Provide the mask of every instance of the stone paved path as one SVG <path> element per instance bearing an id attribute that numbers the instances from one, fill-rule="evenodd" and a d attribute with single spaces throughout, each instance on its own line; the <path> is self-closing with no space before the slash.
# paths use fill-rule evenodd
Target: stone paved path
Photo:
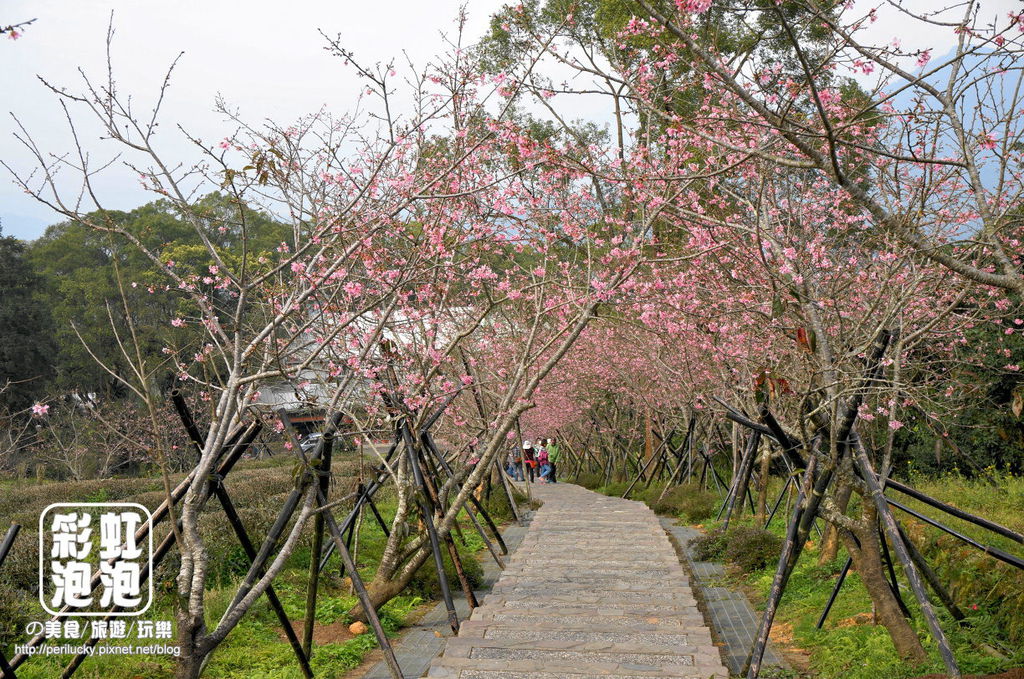
<path id="1" fill-rule="evenodd" d="M 699 589 L 718 637 L 725 643 L 725 662 L 733 674 L 738 674 L 750 653 L 761 622 L 761 617 L 743 593 L 734 591 L 722 585 L 726 579 L 724 565 L 713 561 L 700 561 L 695 557 L 693 548 L 688 546 L 690 540 L 700 535 L 699 531 L 686 525 L 678 525 L 670 518 L 662 518 L 662 526 L 673 536 L 683 549 L 694 581 L 693 586 Z M 774 644 L 770 640 L 761 661 L 761 668 L 777 667 L 784 668 L 788 667 Z"/>
<path id="2" fill-rule="evenodd" d="M 459 635 L 448 640 L 444 655 L 433 662 L 426 677 L 453 679 L 566 679 L 666 677 L 684 679 L 724 679 L 728 676 L 674 550 L 653 512 L 641 503 L 604 496 L 571 484 L 533 485 L 533 493 L 544 502 L 498 582 L 469 619 L 462 623 Z"/>
<path id="3" fill-rule="evenodd" d="M 452 634 L 447 615 L 447 610 L 443 602 L 439 602 L 414 625 L 403 630 L 401 637 L 393 643 L 396 657 L 405 679 L 416 679 L 423 676 L 430 664 L 443 650 L 445 638 Z M 481 556 L 483 567 L 482 589 L 475 591 L 477 598 L 481 600 L 498 579 L 502 572 L 488 553 Z M 511 553 L 517 548 L 528 528 L 512 524 L 502 531 L 502 537 Z M 386 663 L 383 660 L 372 666 L 361 679 L 391 679 L 392 675 Z M 459 620 L 464 620 L 469 614 L 468 604 L 460 588 L 454 586 L 452 593 Z M 532 513 L 527 511 L 523 518 L 529 518 Z M 424 568 L 431 568 L 433 564 L 427 564 Z"/>
<path id="4" fill-rule="evenodd" d="M 723 564 L 696 560 L 693 548 L 688 547 L 689 540 L 702 534 L 698 530 L 685 526 L 677 526 L 671 518 L 661 518 L 660 522 L 664 529 L 673 535 L 682 548 L 695 581 L 694 586 L 700 589 L 712 624 L 720 639 L 725 645 L 724 654 L 727 665 L 734 674 L 739 674 L 749 654 L 759 627 L 761 616 L 755 612 L 746 596 L 741 592 L 722 586 L 727 577 Z M 775 666 L 784 668 L 788 666 L 772 642 L 769 642 L 762 660 L 762 669 Z"/>

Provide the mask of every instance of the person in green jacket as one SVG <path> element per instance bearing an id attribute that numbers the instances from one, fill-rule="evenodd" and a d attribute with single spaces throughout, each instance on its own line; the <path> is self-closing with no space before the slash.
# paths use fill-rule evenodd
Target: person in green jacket
<path id="1" fill-rule="evenodd" d="M 557 483 L 557 467 L 560 457 L 560 449 L 554 439 L 548 438 L 546 441 L 546 449 L 551 470 L 548 479 L 550 483 Z"/>

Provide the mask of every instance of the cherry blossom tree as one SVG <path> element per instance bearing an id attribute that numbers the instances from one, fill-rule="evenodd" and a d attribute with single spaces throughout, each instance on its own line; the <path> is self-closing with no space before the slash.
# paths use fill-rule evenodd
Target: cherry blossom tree
<path id="1" fill-rule="evenodd" d="M 494 396 L 477 431 L 450 427 L 453 448 L 473 446 L 480 461 L 445 484 L 437 529 L 442 540 L 454 528 L 459 509 L 501 452 L 519 416 L 530 408 L 539 382 L 565 355 L 590 322 L 645 263 L 642 247 L 648 224 L 625 224 L 608 211 L 592 172 L 578 161 L 603 162 L 600 152 L 571 139 L 539 139 L 512 116 L 517 79 L 486 76 L 456 42 L 448 54 L 422 70 L 411 69 L 402 90 L 412 99 L 411 114 L 394 113 L 396 71 L 389 66 L 363 67 L 334 40 L 328 45 L 363 76 L 371 113 L 336 118 L 320 113 L 288 126 L 250 125 L 223 105 L 237 130 L 216 144 L 189 136 L 199 160 L 190 165 L 174 165 L 161 154 L 157 123 L 170 72 L 152 109 L 144 114 L 118 90 L 112 71 L 101 85 L 85 78 L 81 93 L 51 85 L 77 132 L 80 110 L 98 122 L 146 187 L 169 201 L 200 238 L 204 248 L 182 263 L 104 217 L 102 197 L 93 189 L 97 167 L 82 146 L 69 155 L 45 153 L 23 126 L 20 138 L 39 163 L 35 176 L 18 178 L 25 189 L 66 218 L 131 244 L 147 257 L 166 282 L 150 292 L 179 298 L 179 314 L 166 320 L 171 328 L 202 329 L 163 350 L 181 383 L 191 385 L 205 400 L 205 429 L 198 462 L 180 509 L 179 638 L 182 647 L 177 676 L 196 677 L 207 658 L 283 568 L 318 505 L 316 483 L 304 485 L 295 519 L 273 557 L 212 630 L 207 628 L 205 588 L 209 566 L 198 518 L 210 495 L 209 480 L 226 442 L 258 404 L 262 386 L 285 383 L 331 414 L 359 407 L 406 422 L 415 437 L 432 412 L 479 382 Z M 368 593 L 375 608 L 397 594 L 432 553 L 427 535 L 400 530 L 417 511 L 407 463 L 390 467 L 399 494 L 395 527 Z M 286 221 L 293 233 L 273 251 L 250 250 L 247 218 L 254 205 Z M 234 207 L 213 215 L 198 207 L 197 198 L 210 185 L 218 185 Z M 501 345 L 508 363 L 471 370 L 473 357 Z M 212 233 L 235 232 L 240 241 L 230 253 L 215 244 Z M 68 194 L 57 173 L 79 175 L 82 189 Z"/>
<path id="2" fill-rule="evenodd" d="M 660 241 L 651 279 L 631 281 L 630 301 L 620 305 L 626 324 L 638 319 L 685 359 L 668 362 L 653 352 L 635 362 L 658 366 L 685 388 L 673 398 L 708 403 L 716 396 L 754 413 L 768 405 L 798 441 L 819 441 L 821 452 L 808 452 L 829 495 L 821 511 L 853 556 L 900 654 L 921 661 L 925 652 L 882 578 L 874 508 L 867 501 L 859 518 L 844 515 L 850 492 L 869 495 L 850 467 L 852 437 L 878 432 L 878 470 L 887 475 L 894 435 L 908 409 L 938 421 L 957 401 L 932 398 L 950 364 L 972 360 L 964 330 L 988 321 L 1021 291 L 1018 204 L 1020 185 L 1017 145 L 1019 15 L 986 26 L 971 3 L 952 25 L 938 15 L 917 17 L 923 24 L 957 33 L 957 49 L 940 63 L 929 65 L 929 54 L 902 52 L 897 43 L 871 47 L 858 37 L 871 19 L 808 1 L 799 8 L 690 2 L 656 6 L 639 0 L 614 43 L 596 54 L 578 30 L 565 29 L 545 50 L 548 63 L 577 72 L 571 87 L 535 77 L 524 91 L 548 108 L 559 125 L 573 127 L 557 114 L 559 97 L 605 92 L 618 129 L 622 202 L 636 212 L 658 211 L 651 228 Z M 754 48 L 730 53 L 707 39 L 708 17 L 750 34 Z M 502 28 L 514 44 L 542 44 L 528 15 L 511 10 Z M 655 380 L 604 381 L 604 386 L 625 397 L 634 386 Z M 883 76 L 865 89 L 849 77 L 854 73 Z M 659 343 L 619 342 L 623 353 Z M 590 365 L 615 352 L 606 345 L 590 356 Z M 946 394 L 972 392 L 970 385 L 946 385 Z M 680 266 L 671 262 L 680 252 L 691 256 Z M 578 365 L 591 375 L 600 372 L 583 361 Z M 650 400 L 659 389 L 640 387 Z"/>
<path id="3" fill-rule="evenodd" d="M 795 525 L 774 584 L 782 588 L 817 515 L 828 521 L 827 554 L 841 541 L 851 555 L 899 654 L 919 662 L 926 653 L 884 578 L 874 492 L 853 466 L 867 460 L 885 479 L 906 413 L 940 422 L 972 386 L 950 382 L 950 367 L 978 359 L 966 331 L 1007 311 L 1022 290 L 1019 216 L 1020 14 L 987 26 L 968 1 L 966 13 L 950 24 L 945 14 L 916 17 L 927 28 L 956 32 L 957 45 L 949 57 L 868 44 L 861 36 L 871 19 L 809 0 L 796 8 L 769 3 L 636 2 L 610 35 L 571 13 L 533 22 L 525 8 L 507 8 L 497 19 L 516 60 L 451 43 L 447 53 L 423 69 L 363 65 L 335 39 L 327 45 L 360 74 L 366 87 L 362 113 L 340 117 L 318 114 L 289 125 L 252 125 L 223 105 L 236 130 L 215 144 L 191 137 L 199 161 L 174 165 L 159 153 L 158 104 L 143 116 L 117 90 L 111 74 L 101 86 L 86 79 L 82 94 L 52 87 L 67 108 L 91 113 L 148 187 L 174 205 L 205 245 L 184 263 L 103 218 L 89 154 L 48 155 L 22 132 L 41 169 L 22 186 L 66 217 L 135 245 L 167 281 L 152 294 L 177 296 L 180 311 L 168 324 L 202 331 L 164 350 L 179 379 L 201 392 L 209 411 L 199 462 L 181 511 L 180 677 L 192 677 L 284 566 L 318 504 L 315 483 L 303 486 L 298 514 L 276 554 L 212 630 L 205 623 L 206 556 L 197 516 L 208 499 L 210 475 L 230 434 L 258 407 L 261 388 L 283 383 L 327 413 L 349 412 L 363 430 L 400 426 L 414 448 L 440 411 L 439 435 L 451 451 L 474 459 L 438 488 L 437 536 L 445 540 L 469 496 L 520 432 L 545 437 L 570 429 L 602 441 L 606 456 L 639 466 L 629 455 L 656 421 L 662 434 L 702 416 L 707 434 L 719 431 L 723 408 L 774 416 L 804 464 L 801 486 L 811 519 Z M 401 456 L 385 468 L 398 490 L 397 514 L 381 562 L 368 590 L 375 608 L 397 594 L 431 555 L 431 536 L 416 530 L 415 464 Z M 256 205 L 289 225 L 292 235 L 269 252 L 247 248 L 247 214 Z M 606 95 L 613 135 L 570 121 L 562 100 L 596 93 Z M 215 216 L 196 208 L 196 196 L 215 184 L 235 206 Z M 223 228 L 237 233 L 243 247 L 228 254 L 208 237 Z M 83 178 L 78 194 L 62 193 L 58 169 Z M 715 21 L 749 41 L 707 40 Z M 557 85 L 548 67 L 572 72 L 572 84 Z M 733 430 L 733 468 L 739 467 L 739 431 Z M 853 493 L 864 498 L 854 516 L 848 503 Z"/>

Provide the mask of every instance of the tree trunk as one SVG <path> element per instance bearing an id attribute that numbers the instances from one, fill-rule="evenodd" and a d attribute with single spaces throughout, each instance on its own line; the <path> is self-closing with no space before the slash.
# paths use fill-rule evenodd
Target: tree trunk
<path id="1" fill-rule="evenodd" d="M 178 617 L 179 625 L 178 643 L 181 653 L 175 664 L 175 679 L 199 679 L 205 657 L 208 651 L 204 651 L 200 642 L 200 637 L 204 634 L 205 626 L 202 620 L 196 620 L 189 613 L 186 605 L 182 605 Z"/>
<path id="2" fill-rule="evenodd" d="M 427 559 L 432 554 L 428 545 L 417 552 L 401 571 L 390 578 L 378 574 L 366 587 L 370 599 L 376 609 L 400 594 L 413 578 L 418 569 Z M 366 622 L 366 612 L 361 603 L 357 603 L 357 605 L 349 611 L 349 615 L 355 620 Z M 411 567 L 414 563 L 417 567 Z M 438 577 L 444 577 L 440 573 Z"/>
<path id="3" fill-rule="evenodd" d="M 904 616 L 886 578 L 882 562 L 877 530 L 873 512 L 869 512 L 859 524 L 855 534 L 860 543 L 859 549 L 849 531 L 840 531 L 845 546 L 851 555 L 858 573 L 875 607 L 875 611 L 878 622 L 887 629 L 897 652 L 903 659 L 916 664 L 926 662 L 928 658 L 919 638 L 909 622 Z"/>
<path id="4" fill-rule="evenodd" d="M 835 559 L 838 553 L 839 541 L 839 534 L 837 529 L 833 524 L 829 523 L 826 527 L 822 540 L 822 544 L 818 562 L 820 566 L 829 563 Z M 840 483 L 836 495 L 835 501 L 838 511 L 845 514 L 847 510 L 853 487 L 851 483 Z"/>

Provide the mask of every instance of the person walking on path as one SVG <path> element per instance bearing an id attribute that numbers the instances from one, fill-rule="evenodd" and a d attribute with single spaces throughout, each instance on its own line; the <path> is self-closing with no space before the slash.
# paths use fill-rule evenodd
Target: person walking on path
<path id="1" fill-rule="evenodd" d="M 522 462 L 525 475 L 529 483 L 533 483 L 535 478 L 536 454 L 532 441 L 526 439 L 523 443 L 523 457 Z"/>
<path id="2" fill-rule="evenodd" d="M 539 469 L 539 480 L 544 483 L 549 483 L 550 481 L 551 468 L 548 456 L 548 451 L 542 447 L 538 449 L 537 456 L 537 461 Z"/>
<path id="3" fill-rule="evenodd" d="M 523 481 L 522 468 L 522 456 L 518 448 L 515 448 L 508 453 L 505 472 L 515 481 Z"/>
<path id="4" fill-rule="evenodd" d="M 550 473 L 548 479 L 550 483 L 557 483 L 557 464 L 560 458 L 560 448 L 553 438 L 548 438 L 546 448 L 550 469 Z"/>

